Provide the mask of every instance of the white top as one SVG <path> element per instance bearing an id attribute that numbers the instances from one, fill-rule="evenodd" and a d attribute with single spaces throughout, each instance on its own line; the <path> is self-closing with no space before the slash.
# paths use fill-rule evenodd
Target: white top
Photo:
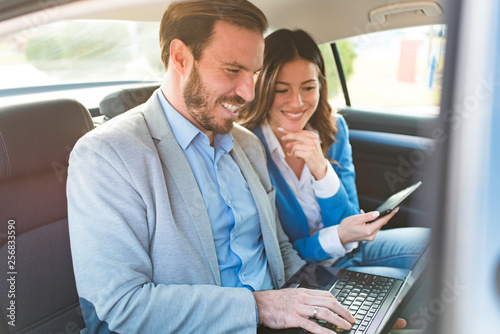
<path id="1" fill-rule="evenodd" d="M 334 196 L 337 192 L 340 186 L 340 181 L 330 162 L 325 158 L 327 162 L 327 174 L 322 180 L 315 180 L 306 163 L 299 180 L 285 160 L 285 154 L 276 136 L 266 120 L 261 125 L 262 131 L 270 152 L 271 157 L 285 179 L 298 201 L 306 217 L 309 227 L 310 237 L 319 231 L 318 241 L 325 252 L 334 258 L 343 256 L 353 249 L 354 243 L 349 243 L 344 246 L 341 244 L 338 232 L 338 225 L 328 227 L 324 228 L 317 198 L 328 198 Z M 319 136 L 317 131 L 307 124 L 305 129 L 311 131 Z"/>

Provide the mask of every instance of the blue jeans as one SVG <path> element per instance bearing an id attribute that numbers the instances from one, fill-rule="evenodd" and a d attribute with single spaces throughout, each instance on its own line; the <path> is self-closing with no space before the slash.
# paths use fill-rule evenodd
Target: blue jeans
<path id="1" fill-rule="evenodd" d="M 367 273 L 404 279 L 409 271 L 412 267 L 430 241 L 430 232 L 429 228 L 413 227 L 406 228 L 398 228 L 379 231 L 373 242 L 364 241 L 360 242 L 358 247 L 343 257 L 334 262 L 333 267 Z"/>

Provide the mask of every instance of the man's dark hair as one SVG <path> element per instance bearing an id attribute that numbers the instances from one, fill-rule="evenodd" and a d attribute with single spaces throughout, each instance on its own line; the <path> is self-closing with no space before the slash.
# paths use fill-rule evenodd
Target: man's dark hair
<path id="1" fill-rule="evenodd" d="M 173 3 L 167 9 L 162 19 L 160 27 L 160 39 L 161 57 L 165 70 L 168 66 L 170 49 L 170 45 L 173 39 L 180 39 L 188 46 L 192 53 L 195 60 L 199 60 L 205 47 L 210 43 L 215 22 L 222 21 L 233 24 L 240 27 L 263 34 L 268 27 L 267 19 L 261 10 L 247 0 L 199 0 Z"/>

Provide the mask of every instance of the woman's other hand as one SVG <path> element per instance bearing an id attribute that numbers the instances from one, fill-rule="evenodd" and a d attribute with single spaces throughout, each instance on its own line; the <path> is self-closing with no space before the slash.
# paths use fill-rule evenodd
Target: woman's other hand
<path id="1" fill-rule="evenodd" d="M 338 228 L 339 237 L 342 244 L 344 245 L 351 242 L 362 241 L 373 241 L 377 233 L 397 212 L 400 208 L 396 208 L 393 212 L 381 218 L 377 219 L 380 213 L 376 211 L 350 216 L 342 220 Z"/>

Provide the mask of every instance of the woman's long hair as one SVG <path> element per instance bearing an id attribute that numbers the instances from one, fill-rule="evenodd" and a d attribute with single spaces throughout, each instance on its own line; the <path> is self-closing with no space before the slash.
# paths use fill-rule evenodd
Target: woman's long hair
<path id="1" fill-rule="evenodd" d="M 309 120 L 309 124 L 318 131 L 321 141 L 322 150 L 324 154 L 333 143 L 335 135 L 337 131 L 335 119 L 332 115 L 332 109 L 328 101 L 328 90 L 326 81 L 324 61 L 321 53 L 316 43 L 311 36 L 302 30 L 296 30 L 280 29 L 267 36 L 265 40 L 265 48 L 263 66 L 258 75 L 255 86 L 255 99 L 244 106 L 240 111 L 238 122 L 245 127 L 252 130 L 260 124 L 267 117 L 273 103 L 275 94 L 275 87 L 278 74 L 284 64 L 297 59 L 302 59 L 314 63 L 318 68 L 319 91 L 320 95 L 318 107 Z"/>

